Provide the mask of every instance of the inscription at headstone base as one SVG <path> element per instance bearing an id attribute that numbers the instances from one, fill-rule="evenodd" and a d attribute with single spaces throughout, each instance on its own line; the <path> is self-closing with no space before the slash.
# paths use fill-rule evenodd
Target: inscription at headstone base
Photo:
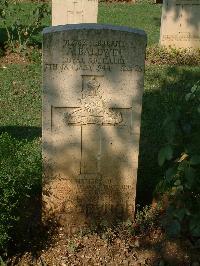
<path id="1" fill-rule="evenodd" d="M 200 1 L 198 0 L 164 0 L 163 3 L 161 23 L 160 38 L 160 44 L 164 46 L 171 46 L 177 48 L 192 48 L 196 49 L 200 48 Z"/>
<path id="2" fill-rule="evenodd" d="M 43 151 L 44 173 L 43 199 L 44 203 L 44 216 L 49 219 L 53 217 L 70 232 L 79 228 L 104 221 L 111 223 L 121 220 L 133 219 L 134 214 L 139 145 L 141 105 L 143 89 L 144 63 L 146 43 L 146 35 L 143 31 L 131 29 L 126 27 L 118 27 L 106 25 L 81 24 L 79 25 L 69 25 L 46 28 L 43 33 Z"/>
<path id="3" fill-rule="evenodd" d="M 89 23 L 97 23 L 98 7 L 98 0 L 52 0 L 52 26 L 63 25 L 68 24 Z"/>

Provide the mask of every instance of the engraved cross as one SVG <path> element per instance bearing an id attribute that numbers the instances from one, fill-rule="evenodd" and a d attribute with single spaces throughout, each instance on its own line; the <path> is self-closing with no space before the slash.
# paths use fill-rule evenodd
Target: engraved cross
<path id="1" fill-rule="evenodd" d="M 73 1 L 73 10 L 69 10 L 67 11 L 68 21 L 69 25 L 71 23 L 75 23 L 79 22 L 79 23 L 83 22 L 83 8 L 81 3 L 79 2 L 81 1 L 75 0 L 77 1 Z M 81 5 L 81 9 L 79 9 L 80 3 Z"/>
<path id="2" fill-rule="evenodd" d="M 63 121 L 65 125 L 70 126 L 81 126 L 81 137 L 80 146 L 81 151 L 80 166 L 80 174 L 85 176 L 86 175 L 101 175 L 101 158 L 103 153 L 102 148 L 103 138 L 102 131 L 104 127 L 117 126 L 123 127 L 126 126 L 126 113 L 132 110 L 129 108 L 125 108 L 119 107 L 115 108 L 109 107 L 104 94 L 105 89 L 102 85 L 103 76 L 89 75 L 82 75 L 82 89 L 81 94 L 80 105 L 76 107 L 52 107 L 58 109 L 64 109 L 63 116 Z"/>
<path id="3" fill-rule="evenodd" d="M 74 108 L 65 113 L 65 123 L 70 126 L 81 126 L 81 157 L 80 174 L 99 174 L 101 170 L 100 162 L 101 158 L 101 147 L 102 143 L 101 138 L 101 132 L 100 128 L 103 126 L 114 126 L 122 122 L 122 116 L 121 112 L 114 110 L 108 108 L 105 100 L 103 96 L 103 92 L 99 80 L 102 78 L 99 76 L 82 76 L 82 96 L 80 100 L 80 107 Z"/>

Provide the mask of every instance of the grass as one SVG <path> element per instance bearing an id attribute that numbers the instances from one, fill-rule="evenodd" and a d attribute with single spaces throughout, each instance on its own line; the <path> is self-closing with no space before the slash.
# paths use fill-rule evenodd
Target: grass
<path id="1" fill-rule="evenodd" d="M 0 126 L 33 126 L 37 127 L 41 125 L 41 104 L 42 106 L 41 97 L 41 65 L 8 65 L 5 69 L 1 69 L 0 74 L 1 93 L 0 97 L 1 103 L 0 115 L 1 119 L 0 122 Z"/>
<path id="2" fill-rule="evenodd" d="M 26 239 L 27 234 L 30 229 L 30 224 L 36 215 L 36 213 L 39 207 L 39 203 L 36 204 L 36 202 L 41 190 L 41 148 L 38 139 L 31 140 L 23 139 L 16 139 L 8 133 L 0 134 L 0 163 L 1 167 L 0 172 L 0 242 L 0 251 L 6 247 L 9 239 L 15 238 L 15 241 L 19 242 Z M 21 129 L 17 128 L 16 131 Z M 37 221 L 33 222 L 37 224 Z"/>
<path id="3" fill-rule="evenodd" d="M 16 161 L 18 165 L 10 163 L 10 167 L 4 168 L 10 173 L 17 174 L 20 178 L 30 180 L 32 176 L 31 167 L 25 167 L 28 163 L 27 158 L 31 157 L 30 162 L 36 165 L 35 173 L 38 175 L 41 168 L 38 164 L 38 159 L 41 153 L 41 109 L 42 105 L 41 98 L 41 76 L 42 76 L 40 62 L 36 64 L 22 65 L 17 64 L 13 65 L 6 65 L 6 68 L 0 68 L 0 134 L 7 132 L 9 137 L 0 138 L 1 145 L 5 139 L 9 139 L 8 147 L 14 145 L 13 155 L 7 158 L 9 162 Z M 158 152 L 164 142 L 162 128 L 162 123 L 167 113 L 173 113 L 174 108 L 183 101 L 184 92 L 189 91 L 193 84 L 200 79 L 199 68 L 195 67 L 181 66 L 174 67 L 169 65 L 150 65 L 146 67 L 145 80 L 145 88 L 143 100 L 143 108 L 141 128 L 140 154 L 139 159 L 137 194 L 137 202 L 143 205 L 151 201 L 154 188 L 162 176 L 164 170 L 158 166 L 157 159 Z M 100 3 L 98 22 L 119 25 L 124 25 L 144 29 L 148 35 L 148 45 L 158 43 L 161 9 L 161 5 L 141 4 L 113 4 Z M 18 13 L 23 22 L 27 23 L 28 15 L 35 5 L 31 3 L 19 4 L 24 10 L 24 14 Z M 0 45 L 5 39 L 5 30 L 1 21 L 0 24 Z M 41 33 L 37 32 L 34 38 L 37 42 L 41 44 Z M 46 17 L 43 22 L 43 26 L 50 26 L 50 17 Z M 0 163 L 5 162 L 4 154 L 1 152 Z M 12 18 L 9 18 L 7 22 L 8 27 L 12 25 Z M 3 166 L 0 170 L 0 179 L 3 178 Z M 1 182 L 0 193 L 5 182 Z M 40 186 L 41 179 L 37 178 L 38 182 Z M 12 189 L 16 188 L 14 183 Z"/>
<path id="4" fill-rule="evenodd" d="M 35 8 L 41 5 L 42 4 L 30 3 L 19 3 L 15 4 L 9 4 L 8 8 L 6 10 L 6 27 L 11 28 L 14 23 L 19 22 L 19 24 L 24 25 L 30 25 L 33 23 L 33 19 L 30 19 L 34 16 L 32 14 Z M 34 34 L 32 40 L 34 43 L 38 43 L 41 47 L 42 36 L 41 32 L 44 27 L 46 27 L 50 26 L 50 16 L 46 16 L 42 21 L 42 25 Z M 3 20 L 0 19 L 0 43 L 2 43 L 6 40 L 7 36 L 6 30 L 4 26 Z M 17 39 L 17 32 L 15 32 L 16 36 Z M 49 12 L 50 10 L 50 5 L 49 7 Z"/>
<path id="5" fill-rule="evenodd" d="M 137 3 L 139 4 L 109 3 L 110 4 L 103 3 L 99 3 L 98 23 L 106 24 L 121 25 L 145 30 L 148 35 L 148 46 L 159 42 L 159 34 L 161 11 L 161 5 L 155 5 L 144 3 L 145 4 Z M 15 13 L 18 13 L 17 19 L 19 19 L 22 24 L 27 25 L 31 22 L 31 13 L 35 7 L 40 4 L 28 3 L 18 3 L 17 5 L 11 4 L 8 6 L 12 13 L 15 7 L 16 9 Z M 6 32 L 4 28 L 3 21 L 0 20 L 0 43 L 6 40 Z M 33 40 L 35 42 L 41 43 L 42 38 L 41 33 L 42 28 L 35 33 Z M 15 17 L 7 15 L 6 25 L 10 27 L 16 21 Z M 51 25 L 51 20 L 50 15 L 43 19 L 42 27 L 46 27 Z M 49 9 L 50 11 L 50 4 Z"/>
<path id="6" fill-rule="evenodd" d="M 21 243 L 21 239 L 25 240 L 30 227 L 30 223 L 34 218 L 35 212 L 39 207 L 39 202 L 35 203 L 41 190 L 41 179 L 42 175 L 41 168 L 41 104 L 41 65 L 6 65 L 8 66 L 0 71 L 0 85 L 1 89 L 0 98 L 0 185 L 0 251 L 6 247 L 9 239 L 14 238 L 16 242 Z"/>
<path id="7" fill-rule="evenodd" d="M 136 4 L 114 3 L 110 4 L 102 3 L 101 2 L 99 10 L 98 23 L 105 23 L 110 24 L 127 26 L 131 27 L 145 30 L 148 36 L 148 46 L 153 44 L 158 43 L 159 39 L 160 29 L 159 31 L 160 25 L 161 9 L 161 5 L 143 4 L 140 3 Z"/>

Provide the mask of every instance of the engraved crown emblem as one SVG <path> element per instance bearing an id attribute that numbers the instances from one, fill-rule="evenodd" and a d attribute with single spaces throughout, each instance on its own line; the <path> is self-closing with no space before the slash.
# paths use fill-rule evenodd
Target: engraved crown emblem
<path id="1" fill-rule="evenodd" d="M 95 78 L 91 79 L 90 79 L 87 84 L 88 88 L 91 89 L 95 89 L 99 88 L 100 84 Z"/>

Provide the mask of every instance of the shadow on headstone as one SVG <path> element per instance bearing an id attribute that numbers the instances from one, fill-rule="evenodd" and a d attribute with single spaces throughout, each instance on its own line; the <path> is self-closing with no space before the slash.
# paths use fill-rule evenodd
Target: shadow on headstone
<path id="1" fill-rule="evenodd" d="M 141 104 L 143 89 L 144 60 L 146 43 L 145 32 L 124 27 L 116 27 L 108 25 L 81 24 L 73 26 L 63 26 L 48 28 L 44 31 L 44 89 L 43 112 L 43 142 L 44 178 L 43 199 L 45 203 L 44 210 L 44 217 L 56 216 L 58 221 L 64 228 L 69 233 L 80 228 L 102 223 L 113 224 L 119 221 L 133 220 L 135 207 L 135 203 L 140 125 Z"/>
<path id="2" fill-rule="evenodd" d="M 200 10 L 200 0 L 164 0 L 163 4 L 162 13 L 160 35 L 160 44 L 164 46 L 171 46 L 177 48 L 194 48 L 198 49 L 200 46 L 200 20 L 199 16 Z"/>

